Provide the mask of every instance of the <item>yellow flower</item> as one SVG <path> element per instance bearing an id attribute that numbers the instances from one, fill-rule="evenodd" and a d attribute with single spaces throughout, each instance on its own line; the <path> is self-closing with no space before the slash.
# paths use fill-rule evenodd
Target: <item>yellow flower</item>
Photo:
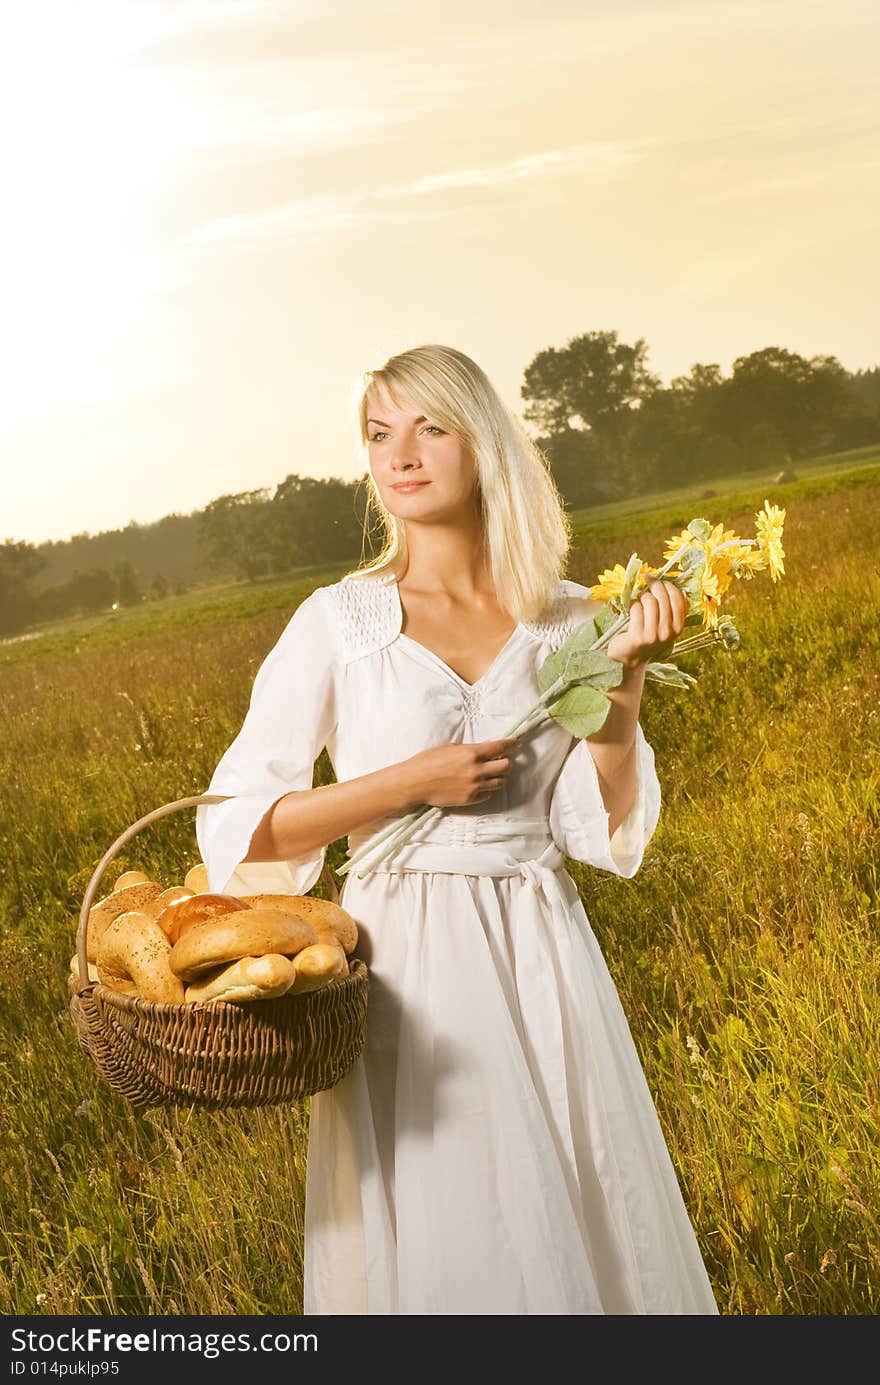
<path id="1" fill-rule="evenodd" d="M 715 627 L 718 623 L 718 614 L 720 606 L 720 597 L 722 593 L 721 580 L 721 569 L 716 563 L 707 560 L 700 574 L 701 595 L 703 616 L 703 628 Z M 730 584 L 728 575 L 727 584 Z"/>
<path id="2" fill-rule="evenodd" d="M 599 600 L 608 600 L 613 597 L 619 596 L 622 590 L 625 574 L 625 568 L 622 564 L 618 563 L 611 569 L 606 568 L 599 576 L 597 584 L 590 588 L 591 596 Z"/>
<path id="3" fill-rule="evenodd" d="M 688 530 L 684 529 L 680 534 L 667 539 L 663 555 L 664 562 L 673 557 L 684 544 L 693 544 L 695 540 Z"/>
<path id="4" fill-rule="evenodd" d="M 626 572 L 626 567 L 618 562 L 613 568 L 607 568 L 600 574 L 596 585 L 590 588 L 591 597 L 598 600 L 608 600 L 613 597 L 619 597 L 622 591 Z M 655 574 L 658 569 L 650 567 L 647 562 L 643 561 L 637 575 L 634 587 L 634 594 L 646 587 L 645 577 L 649 574 Z"/>
<path id="5" fill-rule="evenodd" d="M 740 568 L 746 570 L 740 574 L 750 579 L 753 573 L 763 571 L 767 566 L 767 558 L 765 553 L 761 548 L 750 545 L 744 545 L 743 549 L 735 554 Z"/>
<path id="6" fill-rule="evenodd" d="M 776 582 L 780 576 L 784 575 L 784 553 L 781 540 L 786 511 L 770 502 L 765 497 L 764 508 L 756 513 L 756 531 L 759 543 L 759 551 L 765 556 L 772 580 Z"/>

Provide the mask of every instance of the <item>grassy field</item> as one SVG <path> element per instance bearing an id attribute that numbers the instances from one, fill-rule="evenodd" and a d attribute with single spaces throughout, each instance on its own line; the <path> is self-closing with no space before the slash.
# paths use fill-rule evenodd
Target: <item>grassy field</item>
<path id="1" fill-rule="evenodd" d="M 880 514 L 880 465 L 842 461 L 780 487 L 759 480 L 698 502 L 694 492 L 660 497 L 637 514 L 578 515 L 569 575 L 584 583 L 634 550 L 654 563 L 665 539 L 698 513 L 753 533 L 753 512 L 766 496 L 786 507 L 786 577 L 774 587 L 766 576 L 734 590 L 727 604 L 744 637 L 739 652 L 689 656 L 699 684 L 687 692 L 647 684 L 641 721 L 656 752 L 665 805 L 641 870 L 631 882 L 569 863 L 627 1011 L 722 1312 L 737 1314 L 874 1314 L 880 1307 L 880 1165 L 875 1154 L 880 1113 L 878 883 L 880 650 L 877 521 Z M 304 1155 L 309 1105 L 223 1113 L 156 1111 L 138 1115 L 99 1082 L 74 1041 L 65 981 L 83 891 L 100 857 L 124 828 L 157 805 L 204 790 L 220 755 L 241 725 L 255 671 L 301 597 L 335 573 L 311 581 L 207 592 L 124 614 L 111 624 L 77 623 L 0 649 L 0 818 L 5 846 L 0 863 L 1 1144 L 17 1153 L 0 1170 L 0 1313 L 300 1313 Z M 191 813 L 180 813 L 143 832 L 108 869 L 105 884 L 133 866 L 171 883 L 198 859 Z M 317 765 L 317 783 L 332 778 L 326 752 Z M 345 858 L 343 841 L 328 851 L 331 866 Z"/>

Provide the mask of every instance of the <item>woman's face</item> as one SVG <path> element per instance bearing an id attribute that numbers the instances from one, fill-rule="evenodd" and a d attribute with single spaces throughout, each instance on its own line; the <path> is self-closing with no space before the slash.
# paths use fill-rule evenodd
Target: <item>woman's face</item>
<path id="1" fill-rule="evenodd" d="M 399 518 L 428 521 L 454 516 L 473 509 L 476 477 L 476 465 L 471 451 L 459 437 L 443 429 L 419 409 L 411 411 L 398 409 L 383 392 L 371 391 L 368 395 L 368 449 L 371 472 L 387 509 Z"/>

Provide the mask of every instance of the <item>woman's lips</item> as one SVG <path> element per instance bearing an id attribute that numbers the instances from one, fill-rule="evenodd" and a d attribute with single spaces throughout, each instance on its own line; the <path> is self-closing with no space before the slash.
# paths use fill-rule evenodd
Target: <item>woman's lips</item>
<path id="1" fill-rule="evenodd" d="M 408 493 L 431 483 L 427 482 L 419 482 L 399 483 L 392 486 L 392 488 L 401 493 Z"/>

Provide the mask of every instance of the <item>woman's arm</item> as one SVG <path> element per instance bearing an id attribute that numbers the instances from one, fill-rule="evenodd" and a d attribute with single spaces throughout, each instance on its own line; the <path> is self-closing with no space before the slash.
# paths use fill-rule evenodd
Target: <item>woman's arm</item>
<path id="1" fill-rule="evenodd" d="M 625 820 L 634 805 L 636 789 L 636 730 L 646 674 L 646 663 L 632 668 L 625 668 L 620 685 L 605 692 L 611 705 L 602 728 L 585 739 L 597 771 L 604 804 L 609 814 L 609 832 L 612 837 L 618 825 Z"/>
<path id="2" fill-rule="evenodd" d="M 407 812 L 420 801 L 413 777 L 405 761 L 353 779 L 304 790 L 292 791 L 280 797 L 270 808 L 255 829 L 245 861 L 261 862 L 297 859 L 342 837 L 375 819 Z"/>
<path id="3" fill-rule="evenodd" d="M 609 814 L 609 832 L 611 836 L 634 807 L 637 781 L 636 731 L 648 662 L 683 630 L 689 607 L 686 594 L 672 582 L 649 579 L 649 591 L 642 592 L 630 607 L 630 621 L 627 628 L 613 637 L 604 651 L 611 657 L 620 659 L 623 665 L 623 676 L 618 687 L 605 691 L 611 705 L 602 728 L 585 739 L 596 768 L 605 807 Z M 603 603 L 582 599 L 576 602 L 584 617 L 594 614 Z"/>
<path id="4" fill-rule="evenodd" d="M 277 799 L 263 816 L 253 834 L 245 861 L 261 862 L 302 858 L 375 819 L 392 818 L 424 804 L 458 807 L 484 801 L 504 786 L 510 767 L 515 738 L 502 738 L 474 743 L 448 743 L 428 748 L 401 762 L 355 779 L 305 790 L 293 790 Z"/>

